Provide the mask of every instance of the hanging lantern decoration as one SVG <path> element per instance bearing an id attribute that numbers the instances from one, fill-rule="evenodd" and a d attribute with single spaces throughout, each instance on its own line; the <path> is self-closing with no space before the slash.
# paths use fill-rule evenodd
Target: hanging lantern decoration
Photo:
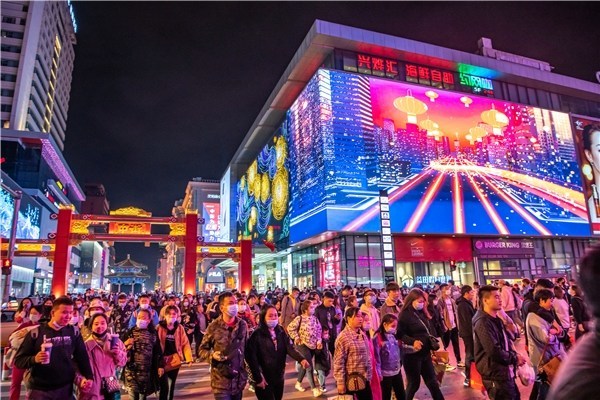
<path id="1" fill-rule="evenodd" d="M 417 115 L 420 115 L 426 112 L 428 109 L 427 105 L 421 101 L 413 97 L 411 92 L 409 89 L 406 96 L 396 98 L 393 102 L 394 107 L 403 112 L 407 114 L 408 120 L 407 118 L 408 123 L 417 124 Z"/>
<path id="2" fill-rule="evenodd" d="M 460 100 L 464 105 L 467 108 L 469 108 L 469 105 L 473 103 L 473 101 L 470 97 L 466 96 L 462 96 L 460 99 Z"/>
<path id="3" fill-rule="evenodd" d="M 472 139 L 467 139 L 470 140 L 472 145 L 476 140 L 477 140 L 485 136 L 486 136 L 487 132 L 486 130 L 478 126 L 469 129 L 469 135 L 467 136 L 471 136 Z"/>
<path id="4" fill-rule="evenodd" d="M 509 121 L 508 117 L 503 113 L 499 111 L 495 110 L 493 103 L 492 105 L 492 109 L 485 111 L 481 113 L 481 117 L 484 122 L 489 125 L 492 126 L 494 135 L 503 136 L 502 129 L 503 128 L 508 125 Z"/>
<path id="5" fill-rule="evenodd" d="M 439 126 L 438 124 L 428 118 L 427 119 L 420 121 L 418 124 L 420 128 L 426 130 L 428 136 L 434 136 L 438 132 Z"/>
<path id="6" fill-rule="evenodd" d="M 428 90 L 430 91 L 426 91 L 425 94 L 430 100 L 430 102 L 435 102 L 435 99 L 439 97 L 439 94 L 432 90 Z"/>

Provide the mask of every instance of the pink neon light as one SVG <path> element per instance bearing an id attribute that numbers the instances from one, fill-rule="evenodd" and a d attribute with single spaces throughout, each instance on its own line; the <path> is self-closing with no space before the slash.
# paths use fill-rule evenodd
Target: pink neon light
<path id="1" fill-rule="evenodd" d="M 483 180 L 507 203 L 520 215 L 541 234 L 550 236 L 553 234 L 544 227 L 532 216 L 528 212 L 505 193 L 487 178 L 482 175 L 479 177 Z"/>
<path id="2" fill-rule="evenodd" d="M 439 191 L 441 186 L 445 179 L 445 174 L 441 173 L 434 181 L 432 185 L 428 189 L 421 201 L 419 205 L 406 226 L 404 230 L 406 232 L 415 232 L 422 220 L 426 212 L 430 206 L 433 199 Z"/>
<path id="3" fill-rule="evenodd" d="M 456 171 L 453 176 L 453 198 L 454 220 L 454 231 L 457 233 L 465 233 L 465 218 L 463 208 L 463 199 L 464 201 L 463 193 L 458 174 Z"/>
<path id="4" fill-rule="evenodd" d="M 483 206 L 491 220 L 493 224 L 500 234 L 508 234 L 510 233 L 508 229 L 492 205 L 488 198 L 483 195 L 483 191 L 475 181 L 471 174 L 468 172 L 466 172 L 469 181 L 472 187 L 474 192 Z"/>

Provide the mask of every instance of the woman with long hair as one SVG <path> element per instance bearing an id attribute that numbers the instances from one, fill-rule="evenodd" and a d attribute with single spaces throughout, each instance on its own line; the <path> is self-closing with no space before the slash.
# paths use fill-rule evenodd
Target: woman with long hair
<path id="1" fill-rule="evenodd" d="M 571 296 L 571 305 L 576 326 L 575 327 L 575 339 L 577 340 L 586 333 L 588 332 L 589 328 L 590 316 L 583 298 L 584 297 L 583 292 L 578 285 L 572 285 L 569 289 L 569 293 Z"/>
<path id="2" fill-rule="evenodd" d="M 29 322 L 29 317 L 28 319 L 29 312 L 31 308 L 33 305 L 32 300 L 28 297 L 22 299 L 18 307 L 17 311 L 15 315 L 15 322 L 16 322 L 20 324 Z"/>
<path id="3" fill-rule="evenodd" d="M 406 400 L 412 400 L 420 385 L 420 378 L 422 377 L 434 400 L 443 400 L 444 398 L 438 384 L 430 352 L 432 350 L 430 337 L 434 335 L 430 326 L 431 315 L 429 313 L 426 306 L 427 302 L 427 293 L 420 289 L 414 288 L 408 294 L 405 299 L 399 316 L 397 337 L 401 338 L 402 342 L 411 345 L 415 348 L 416 352 L 412 354 L 407 354 L 405 358 L 404 367 L 407 377 Z"/>
<path id="4" fill-rule="evenodd" d="M 186 362 L 189 364 L 193 361 L 192 352 L 188 337 L 184 327 L 177 321 L 180 319 L 179 308 L 175 305 L 170 305 L 166 307 L 164 314 L 164 320 L 160 322 L 157 328 L 157 335 L 161 348 L 164 357 L 171 356 L 179 359 L 182 363 Z M 179 372 L 180 366 L 168 371 L 166 371 L 160 380 L 160 400 L 173 400 L 176 380 Z"/>
<path id="5" fill-rule="evenodd" d="M 116 378 L 116 369 L 125 365 L 127 358 L 126 350 L 124 345 L 118 337 L 112 343 L 112 337 L 108 332 L 109 318 L 104 313 L 100 314 L 95 314 L 90 318 L 89 325 L 91 334 L 85 342 L 86 349 L 89 356 L 90 362 L 94 376 L 93 382 L 89 391 L 79 391 L 78 400 L 106 400 L 116 398 L 120 398 L 115 394 L 107 393 L 103 388 L 102 382 L 104 378 Z M 76 378 L 81 380 L 81 375 Z"/>
<path id="6" fill-rule="evenodd" d="M 284 388 L 284 378 L 286 358 L 288 355 L 301 364 L 303 368 L 309 369 L 309 364 L 300 353 L 295 350 L 288 335 L 278 323 L 278 314 L 276 309 L 273 305 L 265 304 L 260 312 L 258 328 L 252 333 L 246 345 L 245 352 L 245 359 L 254 385 L 256 397 L 260 400 L 282 400 Z"/>
<path id="7" fill-rule="evenodd" d="M 308 380 L 314 397 L 319 397 L 322 393 L 322 389 L 317 387 L 313 373 L 313 360 L 317 349 L 321 350 L 323 346 L 322 339 L 322 328 L 320 322 L 314 315 L 316 305 L 316 301 L 306 300 L 300 306 L 301 315 L 292 320 L 288 326 L 288 333 L 296 345 L 296 349 L 308 362 L 310 368 L 300 368 L 295 386 L 296 390 L 303 392 L 305 389 L 302 385 L 302 381 L 305 375 L 308 375 Z"/>

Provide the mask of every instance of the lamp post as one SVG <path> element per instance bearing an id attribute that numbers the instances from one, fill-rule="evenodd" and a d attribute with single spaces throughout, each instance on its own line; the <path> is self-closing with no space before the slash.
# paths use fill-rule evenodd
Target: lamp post
<path id="1" fill-rule="evenodd" d="M 2 188 L 8 192 L 14 199 L 14 203 L 13 216 L 11 226 L 11 231 L 9 240 L 9 244 L 7 254 L 7 258 L 11 260 L 13 259 L 17 228 L 20 204 L 22 196 L 22 191 L 15 191 L 8 187 L 2 184 Z M 8 301 L 11 288 L 11 279 L 12 267 L 11 269 L 11 273 L 5 275 L 5 279 L 3 291 L 2 301 L 6 304 Z"/>

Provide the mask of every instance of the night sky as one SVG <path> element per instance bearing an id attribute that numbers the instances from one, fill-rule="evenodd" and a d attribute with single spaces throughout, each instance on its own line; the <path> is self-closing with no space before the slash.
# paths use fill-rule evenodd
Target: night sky
<path id="1" fill-rule="evenodd" d="M 600 68 L 600 26 L 589 2 L 319 2 L 75 2 L 74 6 L 78 27 L 76 53 L 64 155 L 80 184 L 95 182 L 104 184 L 112 209 L 132 205 L 151 211 L 156 216 L 170 216 L 174 201 L 183 197 L 187 183 L 193 177 L 219 179 L 315 19 L 324 20 L 474 53 L 480 36 L 491 38 L 495 49 L 550 62 L 556 73 L 596 82 L 595 75 Z M 145 249 L 143 244 L 117 244 L 117 261 L 131 253 L 133 259 L 148 264 L 151 278 L 146 284 L 152 286 L 158 253 L 156 245 Z"/>

